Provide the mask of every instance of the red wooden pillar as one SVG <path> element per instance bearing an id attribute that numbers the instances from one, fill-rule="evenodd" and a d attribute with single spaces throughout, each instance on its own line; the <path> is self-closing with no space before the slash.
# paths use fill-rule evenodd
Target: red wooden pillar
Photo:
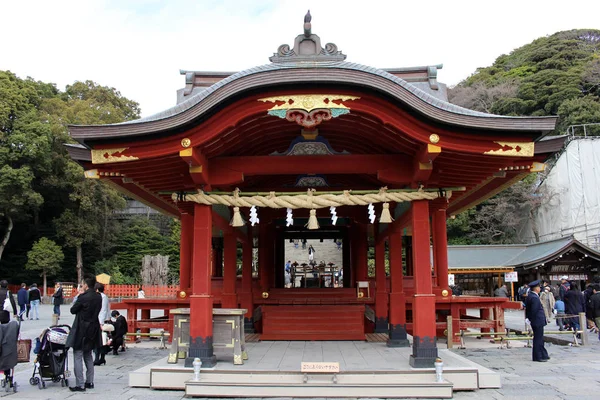
<path id="1" fill-rule="evenodd" d="M 384 333 L 388 332 L 388 294 L 386 286 L 385 259 L 385 241 L 381 240 L 375 247 L 376 289 L 376 307 L 375 312 L 376 316 L 375 325 L 375 333 Z"/>
<path id="2" fill-rule="evenodd" d="M 248 240 L 243 243 L 242 266 L 242 286 L 240 296 L 241 307 L 248 310 L 244 318 L 244 328 L 246 333 L 254 333 L 253 316 L 254 304 L 253 306 L 252 285 L 252 251 L 253 249 L 252 228 L 249 228 Z"/>
<path id="3" fill-rule="evenodd" d="M 447 238 L 446 215 L 445 207 L 441 209 L 437 209 L 432 213 L 433 236 L 434 264 L 437 280 L 437 286 L 443 290 L 448 290 L 448 255 Z"/>
<path id="4" fill-rule="evenodd" d="M 189 354 L 185 362 L 185 366 L 192 366 L 193 358 L 200 358 L 204 367 L 213 367 L 216 363 L 216 358 L 213 353 L 213 327 L 212 318 L 213 300 L 211 294 L 211 273 L 210 269 L 211 261 L 212 217 L 211 206 L 194 204 L 193 251 L 192 263 L 193 267 L 193 281 L 192 294 L 190 298 L 190 333 Z"/>
<path id="5" fill-rule="evenodd" d="M 390 265 L 389 325 L 389 338 L 387 342 L 387 347 L 409 347 L 409 342 L 407 337 L 406 324 L 406 297 L 403 291 L 403 280 L 402 239 L 401 226 L 396 229 L 391 231 L 389 238 Z"/>
<path id="6" fill-rule="evenodd" d="M 222 299 L 221 302 L 222 308 L 237 308 L 238 304 L 236 291 L 237 269 L 237 241 L 233 231 L 224 235 L 224 274 Z"/>
<path id="7" fill-rule="evenodd" d="M 410 366 L 418 368 L 429 368 L 433 366 L 438 354 L 437 350 L 436 341 L 435 296 L 432 292 L 432 278 L 430 262 L 430 239 L 429 204 L 427 200 L 412 201 L 412 211 L 411 215 L 413 235 L 412 245 L 415 292 L 413 300 L 413 353 L 410 357 Z"/>
<path id="8" fill-rule="evenodd" d="M 193 232 L 194 220 L 192 215 L 188 214 L 181 214 L 180 255 L 180 290 L 188 292 L 191 288 L 192 255 Z"/>
<path id="9" fill-rule="evenodd" d="M 262 292 L 267 292 L 269 288 L 268 262 L 269 256 L 267 240 L 268 240 L 268 225 L 266 220 L 259 224 L 259 250 L 258 254 L 259 262 L 259 273 L 260 285 Z"/>

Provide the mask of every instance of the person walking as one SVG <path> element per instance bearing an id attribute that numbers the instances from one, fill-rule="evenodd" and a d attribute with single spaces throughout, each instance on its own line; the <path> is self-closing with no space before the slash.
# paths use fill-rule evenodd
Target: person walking
<path id="1" fill-rule="evenodd" d="M 104 294 L 105 286 L 101 283 L 96 283 L 95 287 L 96 291 L 100 294 L 102 301 L 101 305 L 101 309 L 98 315 L 98 319 L 100 326 L 104 325 L 108 321 L 110 320 L 109 311 L 109 301 L 108 297 Z M 104 342 L 103 345 L 95 349 L 95 356 L 94 365 L 98 366 L 106 363 L 105 359 L 105 355 Z"/>
<path id="2" fill-rule="evenodd" d="M 541 282 L 538 280 L 532 282 L 528 285 L 530 289 L 526 299 L 526 317 L 533 330 L 533 337 L 532 360 L 536 362 L 547 362 L 550 358 L 544 346 L 544 326 L 546 325 L 547 321 L 542 304 L 539 297 L 539 294 L 541 290 L 540 286 Z"/>
<path id="3" fill-rule="evenodd" d="M 18 317 L 16 304 L 13 296 L 8 289 L 8 282 L 5 280 L 0 280 L 0 299 L 4 305 L 5 299 L 9 299 L 9 302 L 11 310 L 6 310 L 4 309 L 0 310 L 0 324 L 5 325 L 9 324 L 11 321 L 11 311 L 15 318 Z M 6 380 L 12 386 L 11 370 L 16 362 L 16 350 L 14 353 L 15 363 L 12 362 L 12 352 L 10 358 L 4 354 L 0 358 L 0 364 Z M 12 332 L 12 329 L 2 328 L 4 333 L 5 329 Z M 12 344 L 12 340 L 7 341 L 7 345 Z M 14 344 L 16 349 L 16 341 L 17 337 L 15 336 Z"/>
<path id="4" fill-rule="evenodd" d="M 35 319 L 39 321 L 39 306 L 41 299 L 41 293 L 38 288 L 36 283 L 33 283 L 30 287 L 28 294 L 29 302 L 31 306 L 31 310 L 30 319 L 33 320 L 35 315 Z"/>
<path id="5" fill-rule="evenodd" d="M 79 295 L 77 301 L 71 306 L 70 313 L 76 315 L 65 345 L 73 349 L 74 371 L 76 382 L 76 386 L 68 388 L 73 392 L 83 392 L 87 389 L 94 389 L 94 366 L 92 350 L 102 345 L 101 330 L 98 317 L 102 307 L 102 298 L 94 289 L 96 282 L 95 277 L 87 277 L 82 284 L 83 293 Z M 86 375 L 85 380 L 83 374 L 83 365 L 84 361 L 86 368 Z"/>
<path id="6" fill-rule="evenodd" d="M 59 316 L 60 318 L 60 305 L 62 305 L 64 300 L 63 295 L 63 291 L 61 283 L 57 282 L 55 286 L 55 291 L 53 295 L 52 294 L 53 300 L 53 313 L 57 316 L 57 320 Z"/>
<path id="7" fill-rule="evenodd" d="M 314 261 L 314 258 L 315 250 L 312 245 L 309 245 L 308 251 L 309 259 L 309 263 L 311 266 Z"/>
<path id="8" fill-rule="evenodd" d="M 25 316 L 28 300 L 28 294 L 25 283 L 21 283 L 21 287 L 17 293 L 17 300 L 19 307 L 19 314 L 18 316 L 20 321 L 24 321 L 24 314 Z"/>

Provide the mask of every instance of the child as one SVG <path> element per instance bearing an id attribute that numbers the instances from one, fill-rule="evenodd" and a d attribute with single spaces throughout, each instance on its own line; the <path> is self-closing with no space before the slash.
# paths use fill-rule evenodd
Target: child
<path id="1" fill-rule="evenodd" d="M 559 298 L 557 298 L 555 302 L 554 309 L 556 316 L 556 323 L 559 327 L 559 331 L 563 331 L 564 329 L 564 324 L 563 319 L 561 316 L 565 314 L 565 305 L 563 301 Z"/>

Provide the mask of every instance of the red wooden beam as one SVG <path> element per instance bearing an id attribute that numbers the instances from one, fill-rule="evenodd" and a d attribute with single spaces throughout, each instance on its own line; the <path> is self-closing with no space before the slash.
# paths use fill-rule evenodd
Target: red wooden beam
<path id="1" fill-rule="evenodd" d="M 209 184 L 208 162 L 205 156 L 196 148 L 191 147 L 180 151 L 179 154 L 182 159 L 189 165 L 189 172 L 192 179 L 195 183 L 200 184 Z"/>
<path id="2" fill-rule="evenodd" d="M 376 174 L 381 170 L 395 170 L 398 177 L 405 170 L 407 180 L 410 177 L 409 173 L 411 169 L 410 162 L 397 155 L 341 155 L 337 156 L 273 156 L 221 157 L 210 160 L 212 168 L 218 171 L 223 170 L 238 171 L 247 176 L 258 175 L 316 174 Z"/>

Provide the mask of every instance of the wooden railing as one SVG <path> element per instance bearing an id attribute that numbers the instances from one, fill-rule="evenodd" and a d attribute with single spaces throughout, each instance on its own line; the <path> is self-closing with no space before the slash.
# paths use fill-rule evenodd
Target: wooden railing
<path id="1" fill-rule="evenodd" d="M 142 287 L 146 298 L 175 298 L 179 290 L 179 286 L 161 285 L 147 285 Z M 140 285 L 116 285 L 110 284 L 105 286 L 105 294 L 111 298 L 137 298 Z"/>

